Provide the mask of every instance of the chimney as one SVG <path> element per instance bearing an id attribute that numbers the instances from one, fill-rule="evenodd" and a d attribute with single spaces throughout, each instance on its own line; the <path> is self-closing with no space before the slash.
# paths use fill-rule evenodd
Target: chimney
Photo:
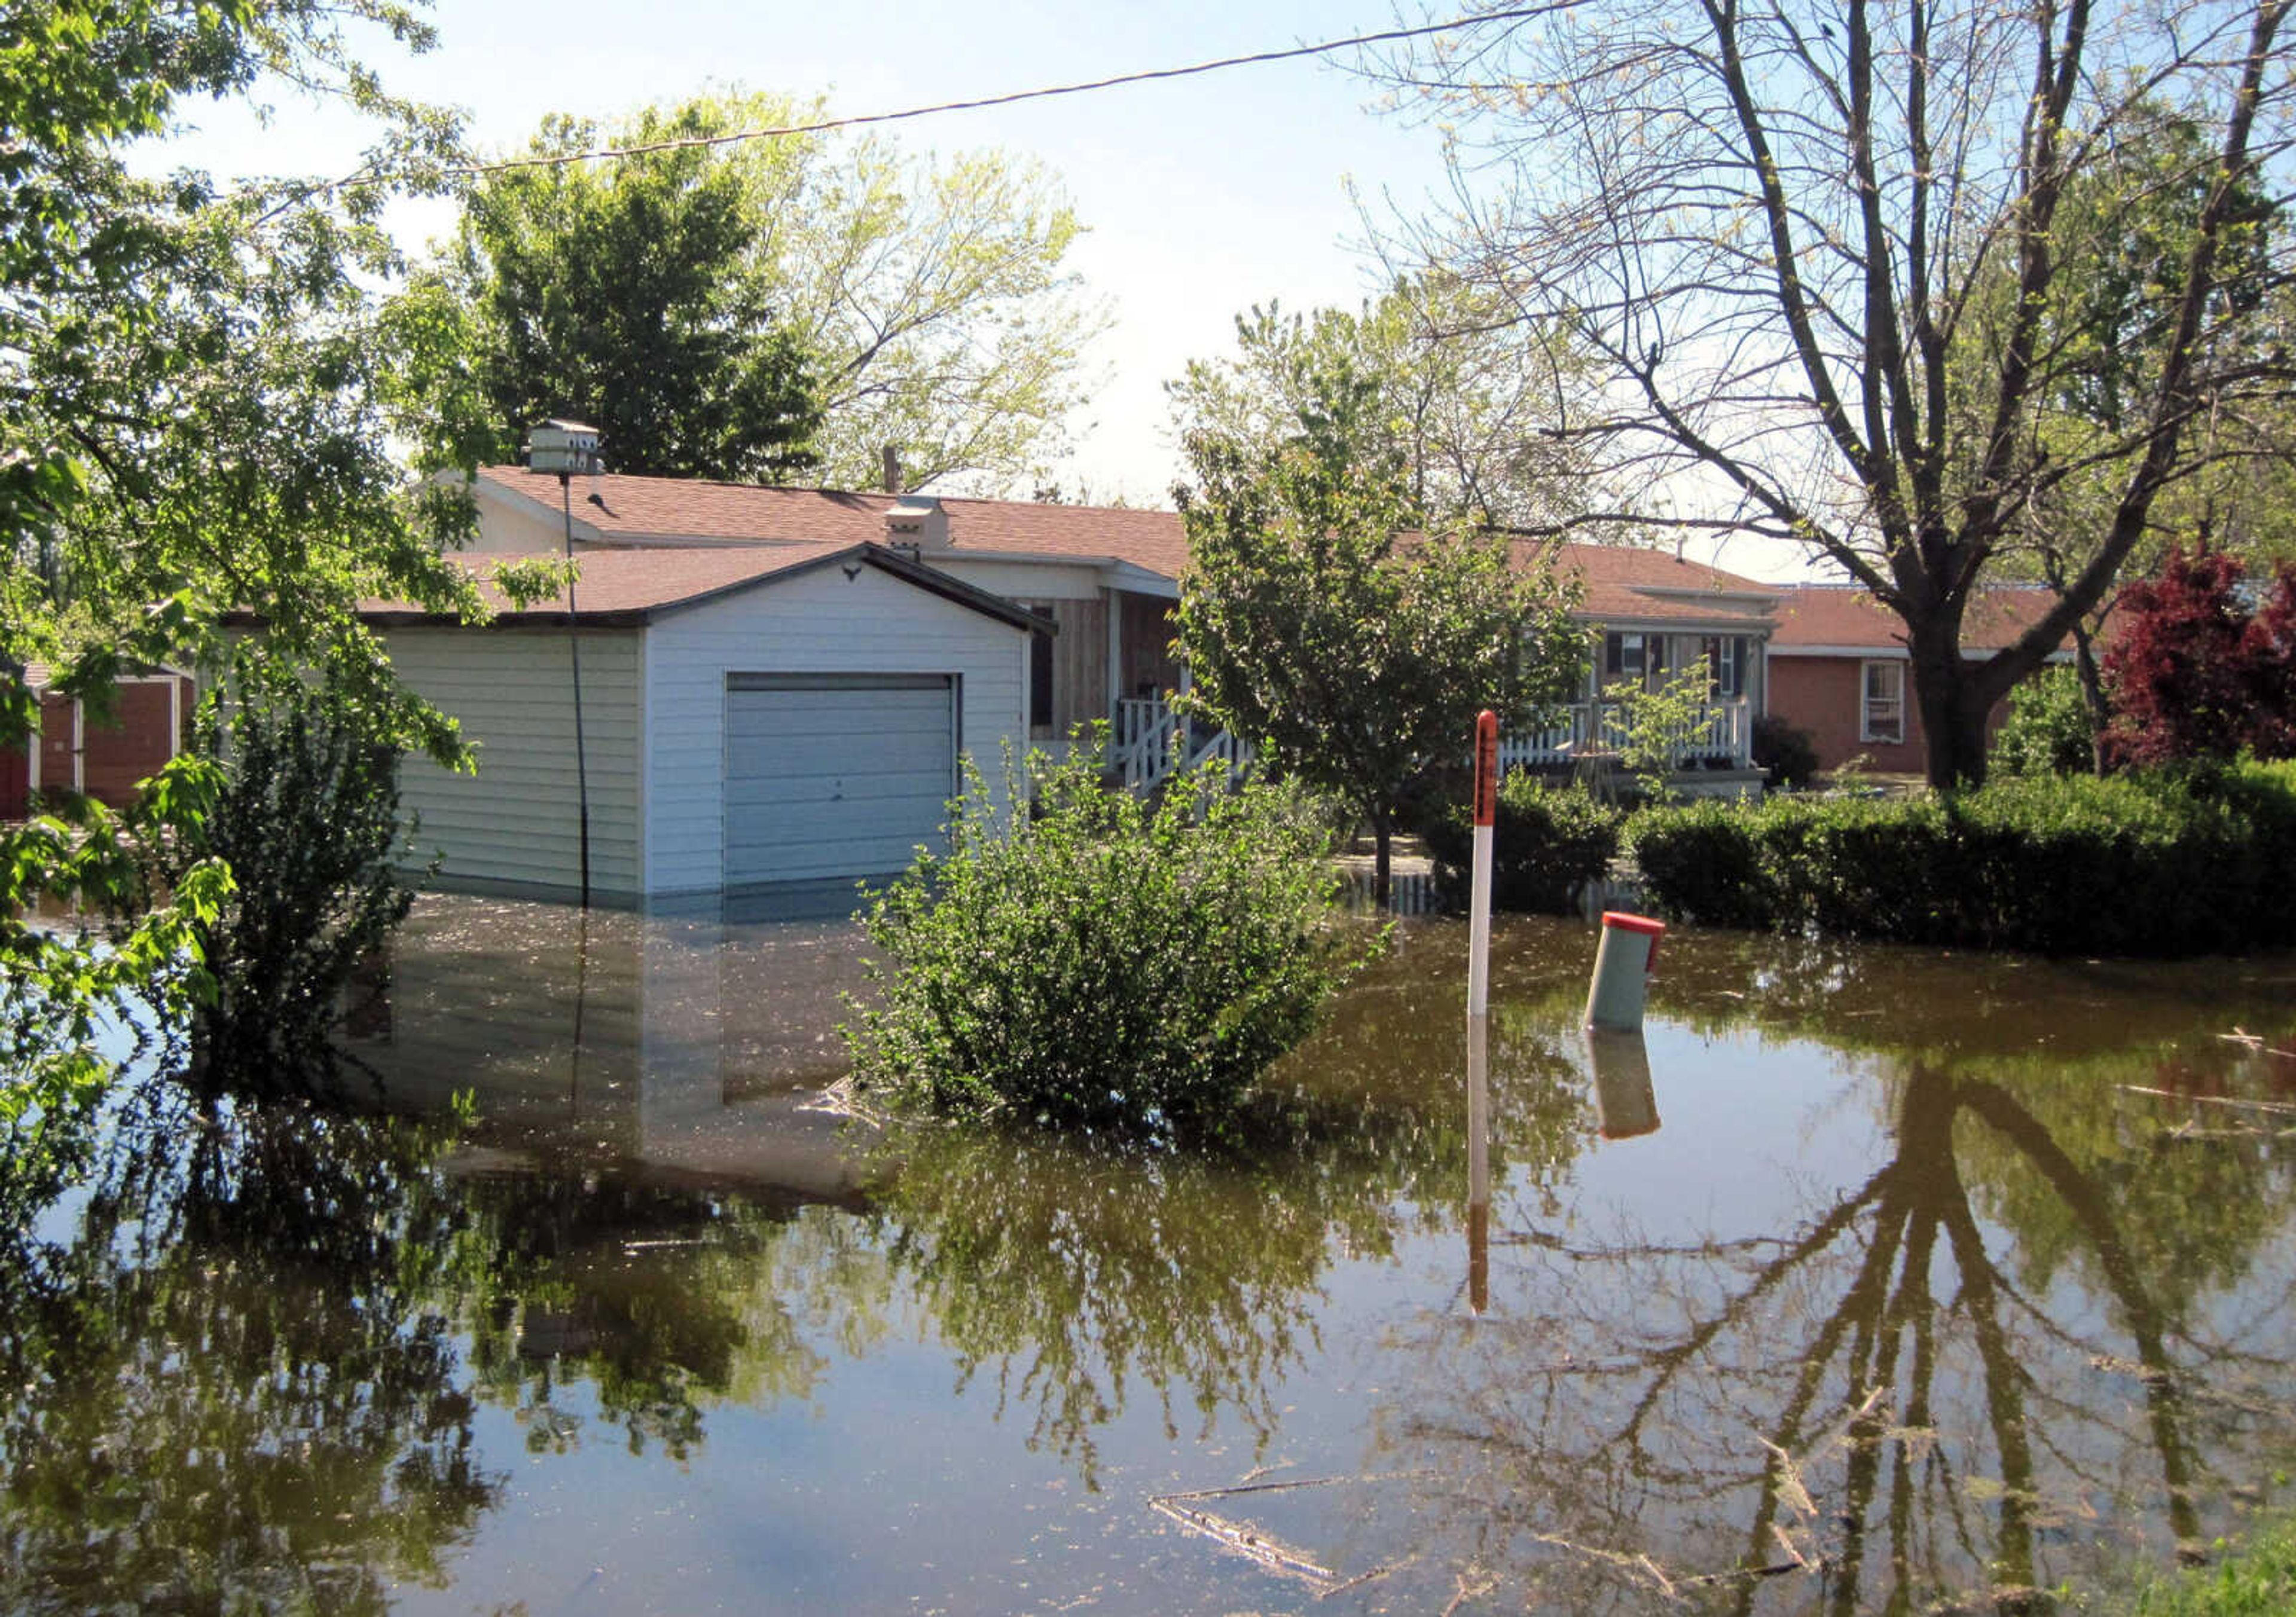
<path id="1" fill-rule="evenodd" d="M 887 543 L 927 551 L 949 548 L 948 517 L 937 496 L 905 495 L 886 512 Z"/>
<path id="2" fill-rule="evenodd" d="M 896 445 L 887 445 L 882 450 L 882 492 L 897 494 L 904 493 L 898 450 Z"/>

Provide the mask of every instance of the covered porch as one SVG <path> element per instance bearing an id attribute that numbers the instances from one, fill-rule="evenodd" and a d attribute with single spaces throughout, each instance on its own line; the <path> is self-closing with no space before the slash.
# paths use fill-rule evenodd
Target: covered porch
<path id="1" fill-rule="evenodd" d="M 1148 789 L 1169 776 L 1217 757 L 1240 769 L 1250 751 L 1225 732 L 1182 719 L 1173 699 L 1189 689 L 1189 672 L 1173 653 L 1170 615 L 1177 592 L 1168 582 L 1136 574 L 1105 583 L 1095 597 L 1022 599 L 1021 604 L 1047 621 L 1049 632 L 1035 636 L 1029 651 L 1029 731 L 1031 745 L 1062 756 L 1078 725 L 1104 721 L 1109 726 L 1105 768 L 1127 788 Z"/>

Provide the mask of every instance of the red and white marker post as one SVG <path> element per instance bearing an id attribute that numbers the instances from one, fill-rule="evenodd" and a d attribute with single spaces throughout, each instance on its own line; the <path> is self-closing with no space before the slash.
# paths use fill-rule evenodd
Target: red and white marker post
<path id="1" fill-rule="evenodd" d="M 1494 824 L 1498 785 L 1498 721 L 1495 713 L 1487 709 L 1479 715 L 1476 724 L 1471 901 L 1469 1014 L 1477 1017 L 1487 1014 Z"/>
<path id="2" fill-rule="evenodd" d="M 1498 772 L 1498 726 L 1496 714 L 1487 710 L 1479 715 L 1476 730 L 1471 911 L 1470 973 L 1467 1025 L 1467 1100 L 1469 1157 L 1469 1302 L 1475 1314 L 1481 1314 L 1488 1305 L 1488 1236 L 1491 1195 L 1488 1156 L 1489 1107 L 1488 1084 L 1488 989 L 1493 847 Z"/>

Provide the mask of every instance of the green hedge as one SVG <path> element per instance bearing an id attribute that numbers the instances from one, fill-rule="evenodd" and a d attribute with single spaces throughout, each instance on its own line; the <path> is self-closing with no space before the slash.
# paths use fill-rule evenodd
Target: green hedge
<path id="1" fill-rule="evenodd" d="M 1493 905 L 1496 910 L 1575 914 L 1578 888 L 1584 883 L 1604 874 L 1619 850 L 1625 815 L 1615 806 L 1596 800 L 1581 787 L 1547 787 L 1529 771 L 1516 770 L 1505 776 L 1499 794 L 1494 829 Z M 1472 871 L 1472 810 L 1465 803 L 1449 802 L 1423 814 L 1418 826 L 1435 866 L 1438 884 L 1447 902 L 1464 903 Z"/>
<path id="2" fill-rule="evenodd" d="M 1773 798 L 1758 806 L 1713 804 L 1644 809 L 1629 821 L 1625 835 L 1657 910 L 1702 923 L 1923 943 L 2072 953 L 2173 956 L 2296 943 L 2296 764 L 2247 764 L 2202 773 L 2005 779 L 1965 794 L 1897 799 Z"/>

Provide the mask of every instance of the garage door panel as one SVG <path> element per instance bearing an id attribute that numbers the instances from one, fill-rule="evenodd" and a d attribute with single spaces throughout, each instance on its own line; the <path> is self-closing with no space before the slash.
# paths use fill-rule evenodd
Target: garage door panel
<path id="1" fill-rule="evenodd" d="M 765 777 L 748 782 L 739 795 L 744 804 L 765 809 L 780 809 L 799 804 L 922 800 L 940 806 L 953 796 L 945 773 L 939 772 L 909 772 L 871 775 Z"/>
<path id="2" fill-rule="evenodd" d="M 904 853 L 896 864 L 906 864 L 909 848 L 938 838 L 891 829 L 857 835 L 851 815 L 839 804 L 791 804 L 771 816 L 765 822 L 747 827 L 728 837 L 728 854 L 760 855 L 780 847 L 817 847 L 846 841 L 889 841 L 898 845 Z M 938 800 L 919 797 L 895 804 L 895 809 L 907 811 L 911 824 L 924 825 L 929 815 L 935 823 L 943 816 Z"/>
<path id="3" fill-rule="evenodd" d="M 866 735 L 920 737 L 937 736 L 946 731 L 947 721 L 946 698 L 940 698 L 939 708 L 924 708 L 916 692 L 898 691 L 886 703 L 838 701 L 834 711 L 761 705 L 755 698 L 767 693 L 735 692 L 728 717 L 728 739 L 741 741 L 762 739 L 800 739 L 826 741 L 849 741 Z M 817 698 L 819 693 L 791 693 Z"/>
<path id="4" fill-rule="evenodd" d="M 775 803 L 758 804 L 761 811 L 728 823 L 727 846 L 763 847 L 777 841 L 798 839 L 815 835 L 834 836 L 840 830 L 867 832 L 882 822 L 889 834 L 916 828 L 919 837 L 936 832 L 946 817 L 946 794 L 930 789 L 888 795 L 871 803 L 866 821 L 857 821 L 851 799 L 788 796 Z"/>
<path id="5" fill-rule="evenodd" d="M 745 781 L 840 774 L 857 780 L 893 771 L 936 769 L 946 774 L 948 755 L 946 726 L 939 734 L 901 735 L 871 734 L 865 743 L 849 735 L 839 739 L 762 736 L 736 745 L 728 771 L 728 780 Z"/>
<path id="6" fill-rule="evenodd" d="M 783 676 L 729 675 L 726 698 L 725 880 L 730 886 L 882 874 L 906 867 L 919 845 L 940 847 L 947 801 L 955 794 L 955 698 L 954 681 L 945 677 Z"/>

